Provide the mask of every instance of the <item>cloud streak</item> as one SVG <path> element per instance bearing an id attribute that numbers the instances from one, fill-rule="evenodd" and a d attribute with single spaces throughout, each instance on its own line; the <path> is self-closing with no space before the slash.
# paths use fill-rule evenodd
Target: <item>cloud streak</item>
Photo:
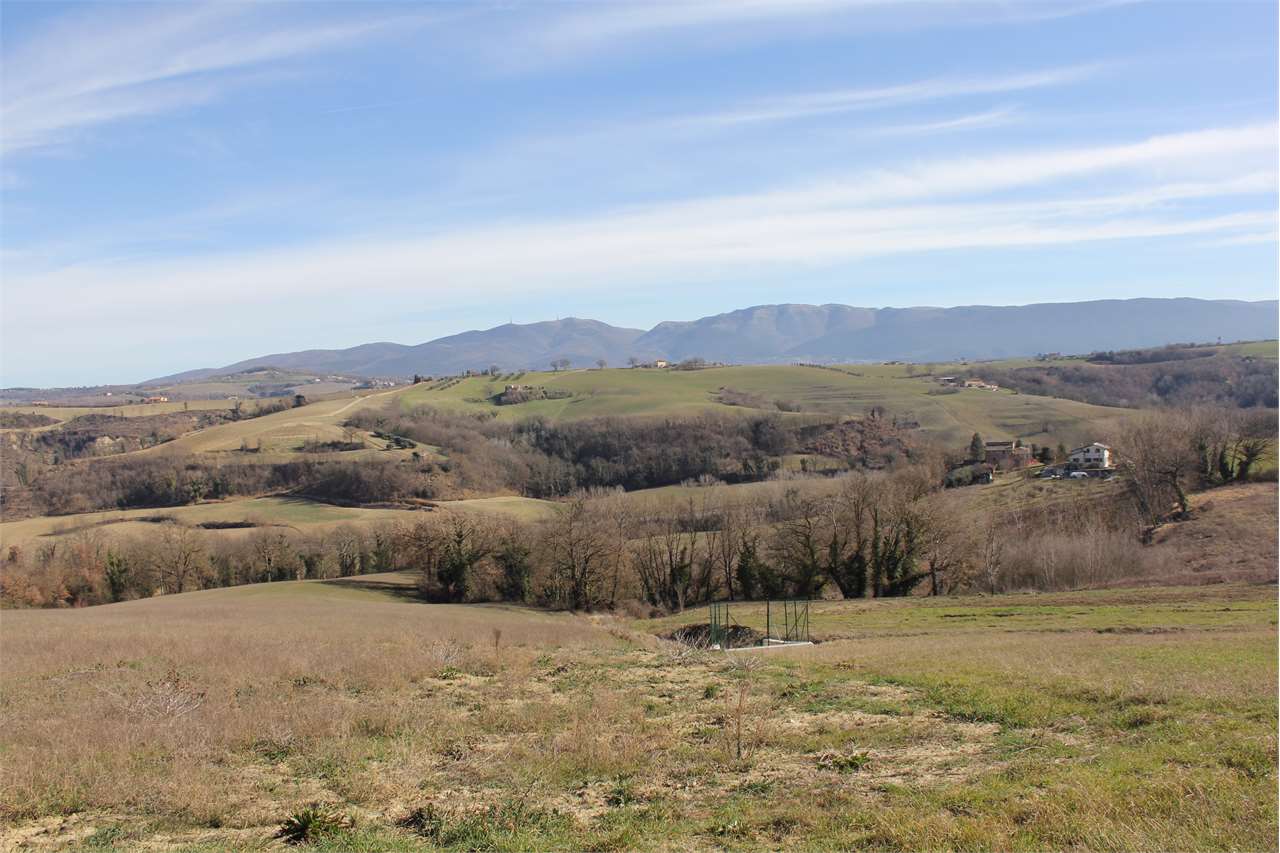
<path id="1" fill-rule="evenodd" d="M 1013 24 L 1067 17 L 1131 3 L 1137 0 L 1042 0 L 1036 3 L 1012 4 L 995 0 L 963 0 L 959 2 L 882 0 L 687 0 L 683 2 L 615 3 L 582 4 L 575 11 L 558 17 L 531 32 L 535 42 L 547 56 L 564 56 L 643 39 L 674 36 L 684 32 L 713 32 L 716 36 L 751 28 L 776 38 L 779 25 L 807 26 L 820 21 L 824 27 L 845 25 L 870 29 L 921 29 L 950 25 Z"/>
<path id="2" fill-rule="evenodd" d="M 710 127 L 796 120 L 866 110 L 887 108 L 960 97 L 1010 93 L 1066 85 L 1084 80 L 1099 73 L 1105 66 L 1092 64 L 997 76 L 960 78 L 943 77 L 884 87 L 831 90 L 796 94 L 759 100 L 728 111 L 707 113 L 670 120 L 677 126 Z"/>
<path id="3" fill-rule="evenodd" d="M 118 121 L 203 105 L 237 83 L 237 73 L 366 39 L 406 23 L 406 18 L 288 24 L 267 20 L 253 8 L 233 3 L 171 6 L 158 13 L 120 15 L 96 10 L 59 20 L 41 32 L 32 35 L 3 58 L 3 151 L 8 154 L 64 143 L 87 129 Z"/>
<path id="4" fill-rule="evenodd" d="M 1195 235 L 1224 240 L 1244 239 L 1276 229 L 1273 124 L 1161 136 L 1130 144 L 941 161 L 907 169 L 846 176 L 817 185 L 651 205 L 565 220 L 497 224 L 396 240 L 369 238 L 152 264 L 92 265 L 27 276 L 5 290 L 7 311 L 32 328 L 66 321 L 69 314 L 123 318 L 145 309 L 149 322 L 167 322 L 176 313 L 233 302 L 261 306 L 264 293 L 274 301 L 335 298 L 358 286 L 361 297 L 410 295 L 444 305 L 610 286 L 644 285 L 657 291 L 676 282 L 711 281 L 773 267 L 796 270 L 826 267 L 877 256 L 962 249 L 1040 246 Z M 1231 212 L 1213 210 L 1213 202 L 1232 200 Z M 1020 194 L 1037 188 L 1033 200 Z"/>

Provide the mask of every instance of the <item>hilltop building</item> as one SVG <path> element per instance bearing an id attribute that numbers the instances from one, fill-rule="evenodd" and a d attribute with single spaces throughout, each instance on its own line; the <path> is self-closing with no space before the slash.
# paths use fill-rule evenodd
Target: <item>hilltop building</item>
<path id="1" fill-rule="evenodd" d="M 988 441 L 984 443 L 985 455 L 985 461 L 989 464 L 1002 469 L 1020 468 L 1030 464 L 1033 458 L 1030 448 L 1023 445 L 1017 440 L 1012 441 Z"/>
<path id="2" fill-rule="evenodd" d="M 1068 457 L 1070 463 L 1081 468 L 1112 468 L 1112 451 L 1109 446 L 1096 442 L 1087 445 L 1076 448 L 1070 451 Z"/>

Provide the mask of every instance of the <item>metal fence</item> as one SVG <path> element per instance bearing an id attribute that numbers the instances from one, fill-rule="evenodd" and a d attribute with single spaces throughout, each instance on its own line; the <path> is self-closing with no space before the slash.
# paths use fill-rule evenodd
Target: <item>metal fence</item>
<path id="1" fill-rule="evenodd" d="M 708 607 L 709 629 L 708 641 L 713 647 L 724 649 L 810 642 L 810 601 L 801 599 L 785 599 L 760 602 L 711 602 Z M 740 610 L 757 607 L 764 603 L 764 631 L 762 637 L 754 627 L 739 622 L 731 611 L 731 603 Z M 744 635 L 751 637 L 748 641 Z"/>

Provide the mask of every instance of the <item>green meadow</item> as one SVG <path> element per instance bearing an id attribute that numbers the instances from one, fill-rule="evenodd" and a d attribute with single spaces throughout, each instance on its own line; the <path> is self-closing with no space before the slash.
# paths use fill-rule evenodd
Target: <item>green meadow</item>
<path id="1" fill-rule="evenodd" d="M 1128 411 L 1057 399 L 997 391 L 944 389 L 935 379 L 946 371 L 938 367 L 931 377 L 905 365 L 858 365 L 836 368 L 778 365 L 717 367 L 699 370 L 617 369 L 511 373 L 496 378 L 472 377 L 450 382 L 421 383 L 397 395 L 404 410 L 424 405 L 464 412 L 489 412 L 511 421 L 539 415 L 553 420 L 625 415 L 684 416 L 706 412 L 778 413 L 778 402 L 797 413 L 784 413 L 788 417 L 862 415 L 877 407 L 900 419 L 917 421 L 925 431 L 949 443 L 965 442 L 976 430 L 989 438 L 1020 438 L 1041 443 L 1081 442 L 1126 415 Z M 573 396 L 502 406 L 491 401 L 508 384 L 523 384 L 568 392 Z M 716 397 L 725 388 L 756 395 L 762 402 L 758 408 L 724 405 Z"/>

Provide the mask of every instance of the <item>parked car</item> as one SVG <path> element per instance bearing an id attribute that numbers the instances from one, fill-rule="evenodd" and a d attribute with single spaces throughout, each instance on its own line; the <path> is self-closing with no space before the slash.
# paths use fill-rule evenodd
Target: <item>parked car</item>
<path id="1" fill-rule="evenodd" d="M 1076 471 L 1072 472 L 1068 475 L 1071 479 L 1086 479 L 1090 476 L 1087 472 L 1083 471 Z"/>

